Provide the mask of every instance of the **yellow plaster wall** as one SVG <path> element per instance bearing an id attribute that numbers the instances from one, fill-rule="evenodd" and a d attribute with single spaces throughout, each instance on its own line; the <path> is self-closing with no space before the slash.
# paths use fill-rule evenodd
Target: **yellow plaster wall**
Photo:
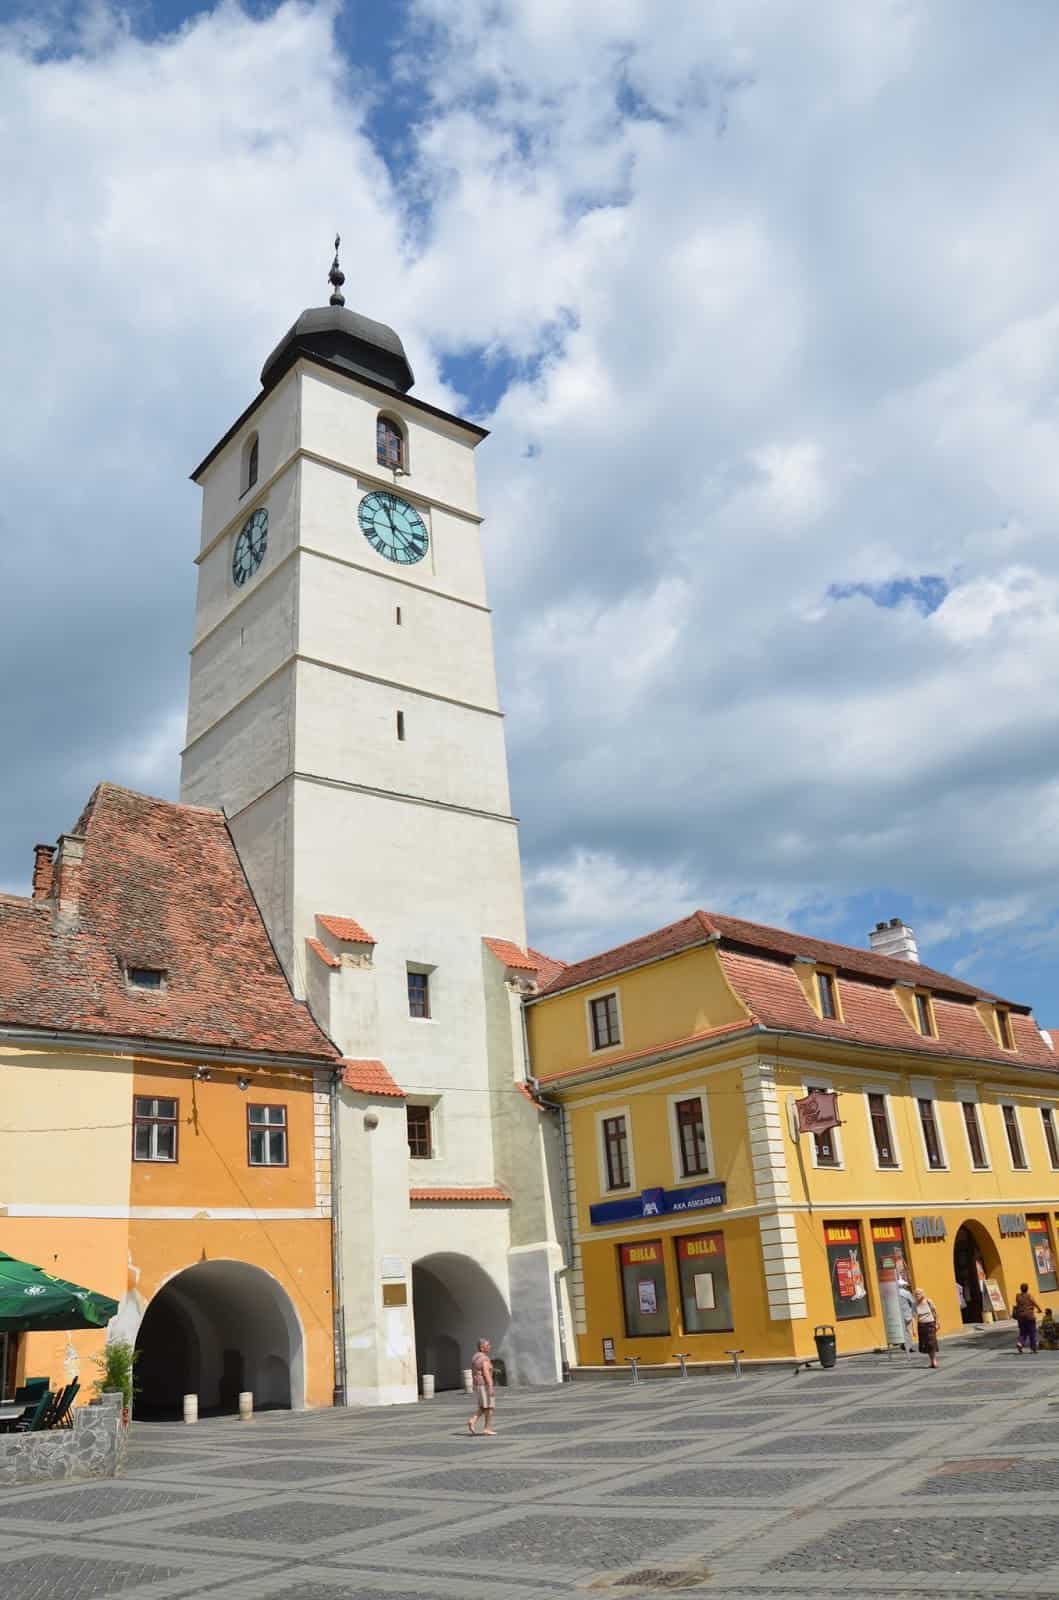
<path id="1" fill-rule="evenodd" d="M 748 1019 L 748 1014 L 727 983 L 712 947 L 691 950 L 599 983 L 537 1002 L 527 1009 L 527 1022 L 533 1073 L 543 1080 L 554 1073 L 655 1047 L 709 1029 Z M 616 990 L 619 996 L 623 1037 L 620 1045 L 597 1051 L 591 1048 L 587 1009 L 590 999 Z"/>
<path id="2" fill-rule="evenodd" d="M 133 1066 L 131 1058 L 3 1047 L 0 1051 L 0 1209 L 15 1204 L 88 1206 L 127 1205 L 129 1194 L 129 1163 Z"/>

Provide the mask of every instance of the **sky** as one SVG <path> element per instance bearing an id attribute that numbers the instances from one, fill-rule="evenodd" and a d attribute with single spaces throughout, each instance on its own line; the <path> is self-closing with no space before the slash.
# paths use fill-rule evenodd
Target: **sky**
<path id="1" fill-rule="evenodd" d="M 185 709 L 199 503 L 187 474 L 257 392 L 260 363 L 303 306 L 324 302 L 331 235 L 341 229 L 348 304 L 399 329 L 417 376 L 415 394 L 491 429 L 477 456 L 500 677 L 533 943 L 566 959 L 594 952 L 704 906 L 863 946 L 875 921 L 903 916 L 930 964 L 1033 1006 L 1040 1023 L 1059 1025 L 1059 736 L 1059 96 L 1059 10 L 1047 0 L 668 0 L 660 27 L 657 0 L 338 0 L 205 4 L 0 0 L 0 162 L 3 188 L 0 563 L 0 889 L 26 892 L 35 841 L 55 840 L 101 778 L 175 798 Z"/>

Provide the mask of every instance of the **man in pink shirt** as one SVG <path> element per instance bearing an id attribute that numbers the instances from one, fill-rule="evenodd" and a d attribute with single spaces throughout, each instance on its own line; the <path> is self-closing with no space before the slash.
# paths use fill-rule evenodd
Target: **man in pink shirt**
<path id="1" fill-rule="evenodd" d="M 472 1385 L 477 1404 L 477 1410 L 467 1423 L 468 1433 L 476 1434 L 476 1422 L 480 1416 L 484 1419 L 483 1435 L 496 1436 L 491 1424 L 495 1407 L 495 1388 L 493 1366 L 490 1356 L 490 1340 L 479 1338 L 477 1350 L 471 1361 Z"/>

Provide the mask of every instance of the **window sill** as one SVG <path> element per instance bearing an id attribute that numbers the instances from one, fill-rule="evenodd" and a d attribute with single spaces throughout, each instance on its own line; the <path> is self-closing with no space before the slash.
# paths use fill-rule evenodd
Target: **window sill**
<path id="1" fill-rule="evenodd" d="M 713 1176 L 711 1170 L 707 1169 L 697 1173 L 675 1176 L 672 1181 L 674 1187 L 695 1185 L 709 1179 Z"/>

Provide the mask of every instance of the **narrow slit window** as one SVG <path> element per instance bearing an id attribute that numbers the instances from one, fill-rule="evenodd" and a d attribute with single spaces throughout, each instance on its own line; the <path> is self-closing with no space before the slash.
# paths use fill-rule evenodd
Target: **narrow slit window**
<path id="1" fill-rule="evenodd" d="M 405 721 L 404 712 L 399 710 L 396 714 L 396 736 L 399 741 L 405 741 Z"/>
<path id="2" fill-rule="evenodd" d="M 1002 1048 L 1013 1051 L 1014 1047 L 1009 1011 L 997 1007 L 996 1016 L 999 1040 Z"/>
<path id="3" fill-rule="evenodd" d="M 395 609 L 395 622 L 398 626 L 402 625 L 402 614 L 401 607 L 397 606 Z"/>
<path id="4" fill-rule="evenodd" d="M 929 1001 L 926 995 L 916 991 L 914 997 L 917 1025 L 920 1033 L 925 1037 L 934 1037 L 934 1030 Z"/>
<path id="5" fill-rule="evenodd" d="M 258 478 L 259 458 L 259 443 L 258 436 L 255 432 L 246 442 L 243 447 L 241 493 L 244 494 L 256 484 Z"/>

